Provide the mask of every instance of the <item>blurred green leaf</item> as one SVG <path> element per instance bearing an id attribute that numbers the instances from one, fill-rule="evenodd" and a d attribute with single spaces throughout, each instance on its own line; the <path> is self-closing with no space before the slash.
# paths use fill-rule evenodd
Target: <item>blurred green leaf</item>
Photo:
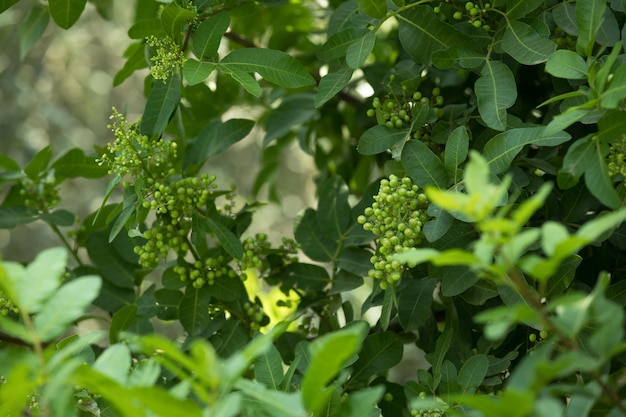
<path id="1" fill-rule="evenodd" d="M 18 36 L 20 48 L 20 58 L 22 61 L 35 44 L 42 36 L 48 24 L 50 15 L 49 14 L 48 9 L 38 5 L 34 5 L 31 9 L 26 19 L 22 22 L 18 31 Z"/>
<path id="2" fill-rule="evenodd" d="M 256 358 L 254 364 L 254 369 L 255 379 L 263 384 L 268 388 L 276 390 L 280 389 L 280 383 L 283 377 L 283 368 L 282 359 L 277 349 L 272 344 L 267 351 Z"/>
<path id="3" fill-rule="evenodd" d="M 305 417 L 309 415 L 302 405 L 302 396 L 300 392 L 288 393 L 266 389 L 262 384 L 241 378 L 236 384 L 236 388 L 240 389 L 247 401 L 252 402 L 258 409 L 259 415 L 268 415 L 274 417 Z"/>
<path id="4" fill-rule="evenodd" d="M 127 345 L 123 344 L 114 344 L 110 346 L 98 357 L 93 365 L 93 369 L 110 378 L 122 385 L 126 385 L 131 367 L 132 363 L 131 353 Z"/>
<path id="5" fill-rule="evenodd" d="M 153 36 L 159 36 L 165 33 L 161 20 L 157 18 L 150 18 L 152 19 L 139 20 L 133 24 L 128 31 L 129 38 L 142 40 L 148 37 Z"/>
<path id="6" fill-rule="evenodd" d="M 51 164 L 51 168 L 54 168 L 56 177 L 59 178 L 75 178 L 79 177 L 86 178 L 99 178 L 108 174 L 108 167 L 99 165 L 95 156 L 86 156 L 82 150 L 78 148 L 73 148 L 57 159 Z"/>
<path id="7" fill-rule="evenodd" d="M 134 303 L 130 305 L 127 305 L 121 308 L 112 315 L 109 331 L 109 343 L 114 344 L 118 342 L 120 333 L 128 329 L 131 325 L 136 319 L 137 313 L 137 307 Z"/>
<path id="8" fill-rule="evenodd" d="M 457 169 L 467 158 L 469 146 L 469 137 L 467 130 L 464 126 L 460 126 L 452 131 L 446 143 L 444 155 L 444 165 L 448 174 L 452 177 L 454 185 L 461 179 Z"/>
<path id="9" fill-rule="evenodd" d="M 49 6 L 49 11 L 52 18 L 58 26 L 64 29 L 68 29 L 75 24 L 83 12 L 87 2 L 87 0 L 51 0 L 48 2 Z"/>
<path id="10" fill-rule="evenodd" d="M 0 0 L 0 13 L 2 13 L 13 5 L 19 2 L 19 0 Z"/>
<path id="11" fill-rule="evenodd" d="M 399 363 L 402 358 L 403 350 L 403 345 L 394 332 L 388 331 L 375 333 L 368 336 L 363 342 L 363 346 L 359 354 L 359 358 L 353 365 L 353 369 L 350 381 L 353 383 L 366 380 L 374 375 L 387 370 Z"/>
<path id="12" fill-rule="evenodd" d="M 148 63 L 145 56 L 145 46 L 143 42 L 137 42 L 128 46 L 123 55 L 127 59 L 123 67 L 114 75 L 113 86 L 118 86 L 129 77 L 137 70 L 148 67 Z"/>
<path id="13" fill-rule="evenodd" d="M 38 218 L 32 214 L 31 210 L 25 207 L 0 207 L 0 228 L 5 229 L 12 229 L 18 225 L 30 223 L 37 220 Z"/>
<path id="14" fill-rule="evenodd" d="M 48 145 L 36 153 L 28 164 L 24 168 L 24 172 L 31 180 L 36 181 L 41 173 L 45 171 L 48 167 L 52 158 L 52 151 L 50 146 Z"/>

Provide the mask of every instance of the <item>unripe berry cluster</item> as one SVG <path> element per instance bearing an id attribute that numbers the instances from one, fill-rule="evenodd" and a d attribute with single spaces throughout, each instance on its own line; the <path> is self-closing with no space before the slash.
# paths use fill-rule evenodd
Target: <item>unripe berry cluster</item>
<path id="1" fill-rule="evenodd" d="M 215 258 L 208 258 L 203 261 L 196 261 L 192 263 L 179 261 L 180 264 L 174 267 L 174 272 L 177 273 L 182 281 L 191 281 L 194 288 L 200 288 L 207 284 L 212 285 L 215 279 L 221 277 L 236 278 L 238 275 L 231 267 L 227 265 L 225 257 L 221 255 Z"/>
<path id="2" fill-rule="evenodd" d="M 564 49 L 574 51 L 576 51 L 576 45 L 577 41 L 576 37 L 572 36 L 565 32 L 562 28 L 557 26 L 553 31 L 554 36 L 553 39 L 556 44 L 558 49 Z"/>
<path id="3" fill-rule="evenodd" d="M 419 187 L 408 177 L 399 178 L 391 174 L 388 179 L 381 180 L 378 194 L 374 198 L 372 205 L 364 210 L 364 214 L 359 216 L 357 220 L 363 227 L 378 236 L 376 251 L 369 261 L 374 265 L 367 275 L 382 281 L 379 285 L 383 288 L 400 280 L 404 267 L 397 261 L 389 259 L 390 255 L 403 252 L 421 243 L 423 238 L 422 225 L 428 221 L 429 217 L 426 213 L 428 202 L 425 194 L 419 192 Z"/>
<path id="4" fill-rule="evenodd" d="M 244 253 L 243 257 L 237 261 L 239 267 L 242 272 L 241 276 L 244 281 L 247 277 L 245 271 L 249 269 L 256 269 L 261 276 L 271 271 L 272 265 L 269 258 L 274 255 L 282 261 L 280 266 L 297 261 L 297 257 L 293 256 L 297 253 L 298 245 L 293 239 L 283 237 L 281 246 L 277 248 L 273 248 L 267 239 L 267 235 L 263 233 L 258 233 L 254 236 L 249 236 L 243 241 Z"/>
<path id="5" fill-rule="evenodd" d="M 470 1 L 465 3 L 463 9 L 455 11 L 452 15 L 453 19 L 458 20 L 466 20 L 477 28 L 482 28 L 486 31 L 490 31 L 491 29 L 490 25 L 486 24 L 485 14 L 493 6 L 489 3 L 484 3 L 483 7 Z M 438 14 L 442 14 L 441 3 L 439 6 L 436 6 L 432 9 Z"/>
<path id="6" fill-rule="evenodd" d="M 379 124 L 383 124 L 390 128 L 405 128 L 410 126 L 412 122 L 414 108 L 419 105 L 428 105 L 432 108 L 440 108 L 443 104 L 444 100 L 440 93 L 440 88 L 433 88 L 431 97 L 426 97 L 420 92 L 415 92 L 411 98 L 403 97 L 401 100 L 395 97 L 386 97 L 383 102 L 379 97 L 374 97 L 372 101 L 372 108 L 368 109 L 367 113 L 368 117 L 376 117 Z"/>
<path id="7" fill-rule="evenodd" d="M 622 179 L 626 178 L 626 135 L 622 135 L 618 140 L 610 144 L 609 153 L 607 156 L 608 171 L 610 176 L 613 177 L 621 175 Z"/>
<path id="8" fill-rule="evenodd" d="M 45 212 L 57 205 L 59 201 L 59 193 L 53 171 L 48 171 L 45 175 L 41 175 L 34 181 L 27 177 L 21 180 L 21 186 L 23 187 L 20 191 L 20 195 L 23 195 L 25 205 L 37 212 Z"/>
<path id="9" fill-rule="evenodd" d="M 248 323 L 249 329 L 253 332 L 259 330 L 263 326 L 269 324 L 269 318 L 265 314 L 261 305 L 254 303 L 246 302 L 243 306 L 243 310 L 245 315 L 244 322 Z"/>
<path id="10" fill-rule="evenodd" d="M 415 410 L 411 410 L 411 415 L 415 417 L 441 417 L 445 416 L 446 411 L 449 407 L 448 404 L 438 397 L 437 396 L 436 401 L 442 405 L 440 407 L 425 409 Z M 425 399 L 427 396 L 425 392 L 419 392 L 419 399 Z"/>
<path id="11" fill-rule="evenodd" d="M 206 174 L 202 174 L 200 178 L 192 177 L 186 177 L 175 181 L 167 182 L 154 182 L 153 185 L 152 199 L 148 198 L 143 201 L 143 207 L 153 210 L 158 214 L 167 214 L 171 220 L 171 224 L 175 225 L 181 221 L 190 220 L 194 210 L 204 207 L 208 199 L 212 196 L 212 192 L 217 186 L 215 183 L 216 177 Z"/>
<path id="12" fill-rule="evenodd" d="M 146 39 L 147 44 L 156 49 L 156 54 L 149 59 L 153 62 L 153 64 L 149 71 L 154 79 L 166 81 L 171 76 L 179 73 L 186 59 L 185 58 L 184 53 L 174 40 L 168 36 L 161 37 L 151 36 Z"/>
<path id="13" fill-rule="evenodd" d="M 119 176 L 129 175 L 135 177 L 142 176 L 143 171 L 167 173 L 171 168 L 171 161 L 176 158 L 177 150 L 176 142 L 166 142 L 161 138 L 153 140 L 140 133 L 139 123 L 132 123 L 126 120 L 125 116 L 119 113 L 115 107 L 110 118 L 113 122 L 107 126 L 114 133 L 115 141 L 107 145 L 107 152 L 98 159 L 99 166 L 106 165 L 110 167 L 109 174 L 115 174 Z"/>
<path id="14" fill-rule="evenodd" d="M 11 313 L 15 314 L 19 313 L 19 309 L 15 306 L 11 299 L 8 298 L 4 293 L 0 292 L 0 313 L 2 316 L 6 316 Z"/>

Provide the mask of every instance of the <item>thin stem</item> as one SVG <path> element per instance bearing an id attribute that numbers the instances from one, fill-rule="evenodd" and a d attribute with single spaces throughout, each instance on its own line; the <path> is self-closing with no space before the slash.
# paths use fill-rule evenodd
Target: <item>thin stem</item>
<path id="1" fill-rule="evenodd" d="M 626 406 L 614 391 L 599 377 L 595 377 L 594 380 L 598 383 L 605 394 L 609 399 L 611 401 L 626 415 Z"/>
<path id="2" fill-rule="evenodd" d="M 57 235 L 64 245 L 70 252 L 75 261 L 77 262 L 79 266 L 83 266 L 84 265 L 82 261 L 79 257 L 76 250 L 69 242 L 57 226 L 53 224 L 49 224 L 55 234 Z"/>

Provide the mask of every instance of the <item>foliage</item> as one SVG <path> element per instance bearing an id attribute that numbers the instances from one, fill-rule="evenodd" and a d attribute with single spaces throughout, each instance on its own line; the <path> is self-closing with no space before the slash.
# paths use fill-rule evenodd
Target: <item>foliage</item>
<path id="1" fill-rule="evenodd" d="M 26 265 L 4 260 L 0 266 L 0 376 L 0 414 L 54 416 L 387 416 L 626 416 L 625 257 L 626 241 L 625 174 L 626 109 L 625 1 L 495 0 L 491 3 L 453 0 L 243 1 L 138 0 L 123 64 L 114 79 L 116 87 L 138 70 L 151 69 L 145 80 L 145 111 L 135 122 L 113 108 L 110 145 L 100 150 L 72 149 L 57 157 L 49 146 L 42 149 L 24 166 L 0 154 L 0 180 L 6 190 L 0 209 L 0 227 L 18 232 L 20 225 L 43 221 L 58 235 L 62 248 L 45 249 Z M 294 223 L 294 238 L 248 233 L 261 201 L 235 204 L 234 189 L 219 189 L 211 172 L 211 159 L 250 135 L 255 126 L 264 130 L 262 166 L 255 178 L 255 194 L 266 188 L 272 204 L 279 204 L 278 162 L 294 141 L 315 163 L 318 204 L 302 211 Z M 18 30 L 23 58 L 52 21 L 65 30 L 72 26 L 88 6 L 111 19 L 112 0 L 50 0 L 46 5 L 34 5 Z M 100 209 L 82 219 L 58 205 L 65 180 L 110 178 Z M 425 365 L 411 370 L 403 355 L 411 345 L 425 352 Z M 263 115 L 257 120 L 231 117 L 230 108 L 255 108 Z M 100 319 L 104 332 L 79 332 L 76 323 Z M 169 338 L 157 331 L 163 322 L 179 325 L 180 337 Z M 409 372 L 408 380 L 396 377 L 397 365 Z M 3 0 L 1 13 L 19 0 Z M 108 202 L 121 189 L 121 202 Z M 257 288 L 273 288 L 272 297 Z"/>

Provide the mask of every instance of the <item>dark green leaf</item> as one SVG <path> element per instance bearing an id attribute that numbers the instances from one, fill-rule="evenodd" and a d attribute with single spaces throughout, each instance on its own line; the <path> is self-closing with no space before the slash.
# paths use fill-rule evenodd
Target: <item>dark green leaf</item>
<path id="1" fill-rule="evenodd" d="M 217 64 L 210 62 L 203 62 L 195 60 L 190 58 L 191 59 L 187 59 L 183 65 L 183 76 L 186 81 L 191 85 L 198 84 L 206 80 L 206 79 L 213 71 L 216 67 Z"/>
<path id="2" fill-rule="evenodd" d="M 482 383 L 487 373 L 489 362 L 486 356 L 482 354 L 478 354 L 467 359 L 459 371 L 458 376 L 458 383 L 461 388 L 461 393 L 466 394 L 473 394 L 478 386 Z"/>
<path id="3" fill-rule="evenodd" d="M 52 225 L 59 226 L 72 226 L 75 222 L 77 218 L 75 214 L 63 209 L 59 209 L 52 212 L 41 215 L 41 219 L 48 223 Z"/>
<path id="4" fill-rule="evenodd" d="M 593 45 L 601 25 L 606 7 L 606 0 L 578 0 L 575 4 L 576 7 L 575 12 L 578 31 L 578 35 L 576 47 L 578 52 L 585 56 L 590 56 L 592 51 Z"/>
<path id="5" fill-rule="evenodd" d="M 318 291 L 327 286 L 330 282 L 330 277 L 325 269 L 318 265 L 299 263 L 293 263 L 286 266 L 283 270 L 285 281 L 289 283 L 292 287 L 313 291 Z"/>
<path id="6" fill-rule="evenodd" d="M 315 97 L 315 107 L 318 108 L 331 99 L 338 93 L 349 83 L 354 70 L 348 67 L 343 67 L 336 71 L 326 74 L 320 81 L 318 91 Z"/>
<path id="7" fill-rule="evenodd" d="M 280 383 L 283 377 L 283 366 L 282 359 L 277 349 L 272 345 L 265 353 L 257 357 L 254 363 L 254 373 L 256 381 L 263 383 L 268 388 L 275 390 L 280 390 Z"/>
<path id="8" fill-rule="evenodd" d="M 319 228 L 316 211 L 308 207 L 296 220 L 294 234 L 297 241 L 301 246 L 303 252 L 310 258 L 315 261 L 326 262 L 334 258 L 337 247 L 337 243 L 319 232 Z"/>
<path id="9" fill-rule="evenodd" d="M 613 186 L 613 182 L 608 172 L 608 168 L 605 157 L 607 153 L 603 150 L 604 146 L 596 141 L 592 141 L 593 145 L 593 157 L 586 160 L 588 167 L 585 172 L 585 182 L 589 191 L 605 205 L 614 209 L 618 208 L 621 204 L 621 201 Z"/>
<path id="10" fill-rule="evenodd" d="M 50 146 L 46 146 L 38 152 L 35 155 L 30 162 L 26 165 L 24 169 L 24 173 L 33 181 L 37 181 L 39 175 L 47 169 L 50 162 L 52 158 L 52 152 Z"/>
<path id="11" fill-rule="evenodd" d="M 132 39 L 137 39 L 142 40 L 150 36 L 159 36 L 165 33 L 160 19 L 156 18 L 152 18 L 150 19 L 140 20 L 136 22 L 133 26 L 131 26 L 128 32 L 128 36 Z"/>
<path id="12" fill-rule="evenodd" d="M 49 0 L 49 11 L 52 18 L 58 26 L 64 29 L 70 28 L 79 18 L 84 10 L 87 0 Z"/>
<path id="13" fill-rule="evenodd" d="M 222 301 L 234 301 L 240 298 L 245 292 L 245 288 L 241 280 L 222 275 L 221 277 L 216 277 L 212 285 L 208 285 L 207 292 L 216 299 Z"/>
<path id="14" fill-rule="evenodd" d="M 166 321 L 178 319 L 178 308 L 184 295 L 181 291 L 164 288 L 162 288 L 155 291 L 155 299 L 158 307 L 157 316 L 160 320 L 164 320 Z"/>
<path id="15" fill-rule="evenodd" d="M 302 66 L 296 59 L 285 53 L 277 50 L 258 48 L 242 48 L 231 51 L 220 63 L 220 66 L 238 69 L 247 72 L 254 72 L 258 73 L 265 79 L 282 87 L 289 88 L 297 88 L 315 84 L 315 80 Z"/>
<path id="16" fill-rule="evenodd" d="M 442 189 L 446 189 L 448 185 L 448 176 L 442 162 L 423 142 L 416 140 L 410 140 L 405 145 L 402 154 L 402 162 L 408 174 L 416 185 L 422 188 L 432 185 Z"/>
<path id="17" fill-rule="evenodd" d="M 374 48 L 376 37 L 375 31 L 369 31 L 366 35 L 349 45 L 347 50 L 346 61 L 350 68 L 357 69 L 363 65 Z"/>
<path id="18" fill-rule="evenodd" d="M 0 229 L 11 229 L 21 224 L 27 224 L 32 222 L 38 219 L 38 217 L 33 215 L 29 209 L 25 207 L 0 207 Z"/>
<path id="19" fill-rule="evenodd" d="M 336 33 L 329 37 L 329 39 L 321 46 L 317 52 L 317 56 L 321 59 L 327 61 L 332 61 L 332 60 L 344 57 L 347 53 L 348 48 L 351 44 L 367 35 L 369 31 L 362 29 L 358 29 L 350 28 Z"/>
<path id="20" fill-rule="evenodd" d="M 401 287 L 398 296 L 398 318 L 404 330 L 410 332 L 416 330 L 424 324 L 431 314 L 431 306 L 433 298 L 433 293 L 437 283 L 436 279 L 424 278 L 422 279 L 409 281 Z"/>
<path id="21" fill-rule="evenodd" d="M 161 21 L 166 34 L 170 36 L 177 43 L 180 39 L 183 26 L 191 19 L 197 16 L 197 13 L 189 9 L 186 9 L 179 6 L 174 2 L 167 5 L 161 12 Z"/>
<path id="22" fill-rule="evenodd" d="M 508 66 L 500 61 L 487 60 L 481 71 L 481 75 L 475 83 L 475 91 L 478 103 L 479 112 L 486 125 L 492 129 L 502 131 L 506 129 L 507 125 L 507 114 L 506 110 L 514 104 L 517 98 L 517 90 L 514 76 Z"/>
<path id="23" fill-rule="evenodd" d="M 181 95 L 181 82 L 179 74 L 174 74 L 164 82 L 156 80 L 147 100 L 140 127 L 141 134 L 151 137 L 160 135 L 164 132 L 169 122 L 170 118 L 178 106 Z"/>
<path id="24" fill-rule="evenodd" d="M 217 219 L 213 219 L 210 215 L 204 218 L 207 225 L 215 235 L 220 243 L 229 255 L 236 259 L 240 259 L 243 255 L 243 247 L 241 242 L 233 232 L 232 232 Z"/>
<path id="25" fill-rule="evenodd" d="M 568 34 L 574 36 L 578 36 L 578 26 L 576 22 L 576 11 L 575 4 L 569 3 L 558 3 L 552 11 L 552 16 L 558 26 L 564 30 Z"/>
<path id="26" fill-rule="evenodd" d="M 18 31 L 18 36 L 20 48 L 20 59 L 24 60 L 24 58 L 35 44 L 42 36 L 49 22 L 49 14 L 47 9 L 39 5 L 35 5 L 31 9 L 28 16 L 26 18 L 22 23 Z"/>
<path id="27" fill-rule="evenodd" d="M 12 5 L 16 4 L 19 0 L 0 0 L 0 13 L 4 12 L 6 10 L 12 6 Z"/>
<path id="28" fill-rule="evenodd" d="M 137 306 L 133 304 L 132 305 L 128 305 L 121 308 L 112 315 L 109 331 L 109 343 L 113 344 L 118 342 L 120 333 L 128 329 L 131 325 L 137 318 Z"/>
<path id="29" fill-rule="evenodd" d="M 507 27 L 502 42 L 502 46 L 503 50 L 519 62 L 526 65 L 535 65 L 547 61 L 550 56 L 556 49 L 557 45 L 550 40 L 542 37 L 528 24 L 518 21 L 511 21 Z M 521 3 L 529 3 L 525 1 Z"/>
<path id="30" fill-rule="evenodd" d="M 231 76 L 233 80 L 240 84 L 246 91 L 254 96 L 259 97 L 261 94 L 261 87 L 257 80 L 253 76 L 246 72 L 236 68 L 226 67 L 222 67 L 223 71 Z"/>
<path id="31" fill-rule="evenodd" d="M 433 276 L 437 277 L 441 276 L 441 289 L 443 296 L 450 297 L 458 295 L 464 292 L 478 282 L 479 278 L 477 274 L 470 269 L 469 267 L 461 265 L 462 266 L 448 266 L 440 267 Z"/>
<path id="32" fill-rule="evenodd" d="M 538 146 L 555 146 L 568 141 L 571 137 L 568 133 L 562 132 L 558 132 L 550 135 L 546 135 L 543 127 L 532 127 L 528 128 L 518 128 L 508 130 L 493 137 L 485 146 L 482 153 L 490 166 L 490 169 L 493 174 L 498 174 L 506 171 L 517 154 L 526 146 L 531 144 Z"/>
<path id="33" fill-rule="evenodd" d="M 385 16 L 387 12 L 387 5 L 385 0 L 356 0 L 357 4 L 358 4 L 360 9 L 366 14 L 372 17 L 377 18 L 381 18 Z"/>
<path id="34" fill-rule="evenodd" d="M 293 128 L 301 128 L 303 124 L 309 122 L 315 117 L 316 113 L 314 105 L 314 96 L 308 92 L 301 94 L 296 94 L 285 97 L 278 107 L 272 110 L 268 115 L 264 125 L 266 134 L 263 140 L 263 146 L 266 146 L 274 140 L 282 137 L 289 133 Z"/>
<path id="35" fill-rule="evenodd" d="M 220 12 L 208 18 L 199 25 L 192 36 L 192 52 L 200 59 L 207 59 L 211 58 L 217 53 L 222 37 L 230 24 L 230 15 L 226 12 Z"/>
<path id="36" fill-rule="evenodd" d="M 57 159 L 52 163 L 51 167 L 54 168 L 57 178 L 75 178 L 79 177 L 86 178 L 100 178 L 108 174 L 108 168 L 105 166 L 100 166 L 96 160 L 96 157 L 90 156 L 86 156 L 82 150 L 78 148 L 73 148 Z"/>
<path id="37" fill-rule="evenodd" d="M 376 125 L 363 133 L 359 140 L 357 150 L 364 155 L 375 155 L 386 151 L 401 141 L 405 140 L 409 137 L 410 133 L 408 129 L 402 130 L 395 129 L 382 125 Z"/>
<path id="38" fill-rule="evenodd" d="M 348 202 L 349 191 L 347 186 L 341 177 L 337 176 L 333 176 L 320 185 L 317 213 L 317 220 L 321 233 L 333 240 L 338 240 L 343 236 L 351 221 L 351 208 Z"/>
<path id="39" fill-rule="evenodd" d="M 201 333 L 211 323 L 211 317 L 208 312 L 211 299 L 207 286 L 198 289 L 188 286 L 183 297 L 180 302 L 179 307 L 179 319 L 181 324 L 187 333 L 191 336 L 195 336 Z"/>
<path id="40" fill-rule="evenodd" d="M 386 331 L 369 335 L 363 342 L 363 346 L 359 354 L 359 359 L 354 363 L 352 376 L 350 382 L 354 382 L 367 380 L 374 375 L 387 370 L 399 363 L 402 358 L 403 350 L 402 342 L 398 338 L 396 334 L 390 331 Z"/>
<path id="41" fill-rule="evenodd" d="M 134 285 L 134 274 L 136 266 L 123 259 L 109 242 L 108 239 L 108 233 L 104 232 L 101 232 L 90 235 L 87 241 L 87 250 L 91 259 L 98 267 L 104 279 L 121 288 L 132 288 Z"/>
<path id="42" fill-rule="evenodd" d="M 571 51 L 562 49 L 554 52 L 550 57 L 546 63 L 545 71 L 556 77 L 571 79 L 587 79 L 587 65 L 584 59 L 576 53 Z"/>
<path id="43" fill-rule="evenodd" d="M 367 276 L 368 272 L 371 267 L 370 261 L 371 253 L 364 249 L 355 247 L 348 247 L 341 251 L 337 260 L 337 267 L 362 277 Z"/>
<path id="44" fill-rule="evenodd" d="M 236 387 L 243 393 L 246 398 L 247 407 L 255 407 L 254 415 L 262 415 L 276 417 L 305 417 L 309 415 L 304 408 L 300 392 L 287 393 L 278 391 L 268 390 L 261 384 L 242 378 L 236 383 Z"/>
<path id="45" fill-rule="evenodd" d="M 527 15 L 531 12 L 536 9 L 543 4 L 545 0 L 506 0 L 506 14 L 508 19 L 512 20 L 521 18 Z"/>
<path id="46" fill-rule="evenodd" d="M 127 59 L 123 67 L 116 74 L 113 81 L 113 86 L 117 86 L 130 76 L 137 70 L 144 68 L 148 66 L 144 51 L 145 46 L 143 42 L 137 42 L 129 46 L 124 53 L 124 57 Z"/>
<path id="47" fill-rule="evenodd" d="M 446 143 L 444 157 L 444 165 L 448 174 L 452 177 L 454 185 L 460 180 L 460 174 L 457 169 L 467 158 L 469 146 L 469 136 L 465 127 L 461 126 L 452 131 Z"/>
<path id="48" fill-rule="evenodd" d="M 432 58 L 433 53 L 453 47 L 464 47 L 468 49 L 476 49 L 475 45 L 471 38 L 461 32 L 453 26 L 442 21 L 434 12 L 432 7 L 428 6 L 418 6 L 408 9 L 396 16 L 400 22 L 399 29 L 399 38 L 403 48 L 419 63 L 426 65 L 430 63 Z"/>

